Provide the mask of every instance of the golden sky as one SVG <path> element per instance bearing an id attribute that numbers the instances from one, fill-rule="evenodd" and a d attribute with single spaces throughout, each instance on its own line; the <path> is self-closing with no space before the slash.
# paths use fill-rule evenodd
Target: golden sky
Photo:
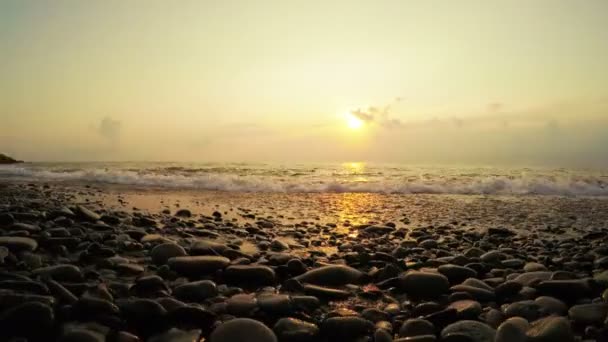
<path id="1" fill-rule="evenodd" d="M 608 1 L 599 0 L 359 1 L 212 0 L 194 1 L 115 0 L 77 1 L 0 0 L 0 151 L 28 160 L 314 161 L 345 161 L 354 160 L 419 163 L 467 163 L 578 166 L 608 165 L 608 47 Z M 362 122 L 355 128 L 351 113 Z"/>

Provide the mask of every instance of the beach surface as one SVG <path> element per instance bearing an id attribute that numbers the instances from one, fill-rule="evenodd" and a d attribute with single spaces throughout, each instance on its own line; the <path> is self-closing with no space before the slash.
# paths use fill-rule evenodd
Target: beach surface
<path id="1" fill-rule="evenodd" d="M 0 294 L 2 338 L 26 337 L 32 341 L 79 337 L 89 341 L 199 341 L 422 341 L 544 341 L 605 340 L 608 333 L 604 327 L 608 307 L 604 301 L 608 284 L 608 230 L 608 198 L 601 196 L 466 194 L 399 194 L 354 192 L 265 192 L 217 191 L 157 186 L 95 183 L 89 185 L 82 181 L 5 179 L 0 184 L 0 253 L 1 257 Z M 38 330 L 27 329 L 30 319 L 40 322 Z"/>

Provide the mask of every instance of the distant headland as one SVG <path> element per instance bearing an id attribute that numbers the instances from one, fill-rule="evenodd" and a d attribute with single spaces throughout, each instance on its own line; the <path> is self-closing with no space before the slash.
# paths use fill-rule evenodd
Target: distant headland
<path id="1" fill-rule="evenodd" d="M 4 154 L 0 153 L 0 164 L 8 164 L 23 163 L 23 161 L 14 159 Z"/>

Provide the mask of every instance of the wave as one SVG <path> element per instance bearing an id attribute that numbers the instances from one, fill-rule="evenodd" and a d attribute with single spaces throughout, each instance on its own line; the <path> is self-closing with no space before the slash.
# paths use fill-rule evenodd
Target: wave
<path id="1" fill-rule="evenodd" d="M 161 173 L 150 170 L 96 168 L 86 169 L 51 169 L 9 166 L 0 168 L 0 178 L 6 180 L 55 181 L 94 184 L 108 184 L 166 188 L 242 192 L 328 193 L 374 193 L 397 194 L 450 194 L 473 195 L 547 195 L 570 196 L 608 196 L 608 185 L 602 176 L 558 176 L 554 174 L 541 176 L 537 175 L 531 176 L 524 173 L 518 176 L 493 174 L 489 175 L 471 174 L 462 173 L 460 177 L 444 177 L 440 175 L 417 177 L 408 176 L 384 178 L 378 177 L 367 180 L 356 178 L 315 177 L 317 178 L 295 176 L 291 173 L 284 176 L 276 176 L 277 172 L 270 176 L 212 173 L 194 173 L 189 172 L 169 173 L 165 172 Z"/>

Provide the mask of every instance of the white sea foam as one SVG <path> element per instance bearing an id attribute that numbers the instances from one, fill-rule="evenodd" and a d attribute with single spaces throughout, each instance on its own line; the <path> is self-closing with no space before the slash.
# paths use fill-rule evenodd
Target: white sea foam
<path id="1" fill-rule="evenodd" d="M 276 167 L 216 167 L 171 167 L 120 165 L 67 165 L 21 164 L 0 167 L 0 178 L 4 180 L 53 181 L 126 185 L 149 187 L 246 192 L 312 192 L 345 193 L 350 192 L 365 193 L 433 194 L 557 195 L 576 196 L 608 196 L 608 176 L 604 173 L 586 173 L 563 170 L 547 171 L 536 171 L 527 169 L 498 172 L 494 169 L 472 170 L 465 169 L 431 170 L 427 169 L 374 167 L 364 171 L 344 171 L 339 167 L 292 168 Z"/>

